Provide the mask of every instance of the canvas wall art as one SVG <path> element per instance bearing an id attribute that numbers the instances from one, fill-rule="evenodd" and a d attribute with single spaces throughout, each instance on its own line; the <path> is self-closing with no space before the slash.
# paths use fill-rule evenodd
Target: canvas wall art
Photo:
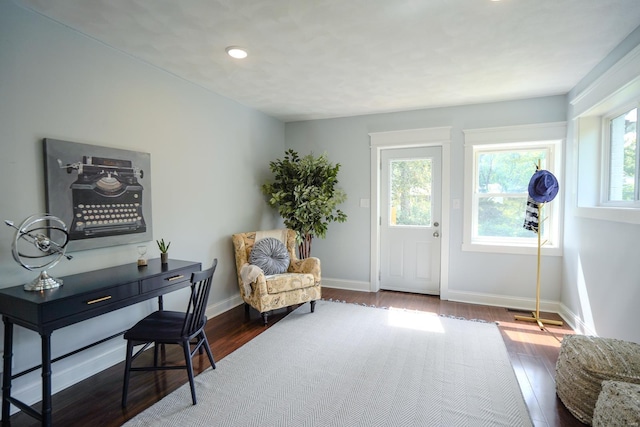
<path id="1" fill-rule="evenodd" d="M 48 213 L 61 219 L 67 226 L 69 233 L 68 251 L 73 251 L 150 241 L 152 236 L 150 153 L 146 153 L 46 138 L 44 142 L 46 203 Z"/>

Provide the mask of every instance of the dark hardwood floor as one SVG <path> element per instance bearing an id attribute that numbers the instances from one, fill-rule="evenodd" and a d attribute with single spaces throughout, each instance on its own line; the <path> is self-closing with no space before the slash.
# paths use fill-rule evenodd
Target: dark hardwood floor
<path id="1" fill-rule="evenodd" d="M 447 315 L 498 322 L 524 397 L 535 426 L 583 426 L 565 408 L 555 394 L 555 365 L 563 335 L 574 333 L 568 326 L 559 327 L 549 326 L 546 331 L 541 331 L 535 323 L 514 320 L 514 315 L 523 313 L 496 307 L 441 301 L 438 297 L 385 291 L 374 293 L 357 292 L 323 288 L 323 298 L 382 307 L 393 307 L 432 312 Z M 55 426 L 119 426 L 123 423 L 187 382 L 186 372 L 182 371 L 168 371 L 152 373 L 133 373 L 129 389 L 128 406 L 125 410 L 120 407 L 124 362 L 116 365 L 53 396 L 53 418 Z M 239 306 L 209 320 L 206 331 L 216 362 L 220 360 L 276 323 L 289 313 L 286 309 L 278 310 L 269 317 L 269 327 L 263 327 L 258 314 L 253 310 L 248 321 L 244 318 L 244 308 Z M 11 417 L 11 426 L 37 426 L 36 421 L 20 413 Z M 169 363 L 182 364 L 182 357 L 178 348 L 167 348 L 166 359 Z M 199 373 L 210 366 L 205 354 L 194 357 L 194 370 Z M 561 320 L 557 315 L 545 314 L 544 318 Z M 150 360 L 151 352 L 140 357 Z"/>

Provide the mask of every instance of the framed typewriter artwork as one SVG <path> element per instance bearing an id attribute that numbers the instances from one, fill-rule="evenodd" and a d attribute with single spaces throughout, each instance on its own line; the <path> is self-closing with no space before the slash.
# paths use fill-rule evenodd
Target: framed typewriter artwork
<path id="1" fill-rule="evenodd" d="M 74 251 L 134 243 L 152 241 L 150 154 L 106 147 L 46 138 L 44 142 L 45 183 L 47 212 L 61 219 L 67 226 L 69 233 L 68 251 Z"/>

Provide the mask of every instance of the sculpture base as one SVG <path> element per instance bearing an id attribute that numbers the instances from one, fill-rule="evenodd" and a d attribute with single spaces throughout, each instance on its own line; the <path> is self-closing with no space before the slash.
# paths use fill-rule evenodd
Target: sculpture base
<path id="1" fill-rule="evenodd" d="M 49 276 L 46 271 L 42 271 L 38 277 L 30 283 L 23 286 L 26 291 L 41 291 L 49 289 L 53 289 L 57 288 L 63 284 L 63 281 Z"/>

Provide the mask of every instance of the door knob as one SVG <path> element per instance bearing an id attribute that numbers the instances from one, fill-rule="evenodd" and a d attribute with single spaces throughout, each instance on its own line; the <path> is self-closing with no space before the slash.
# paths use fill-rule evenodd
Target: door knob
<path id="1" fill-rule="evenodd" d="M 433 237 L 438 238 L 440 236 L 438 232 L 439 231 L 435 231 L 433 234 Z"/>
<path id="2" fill-rule="evenodd" d="M 438 227 L 439 226 L 439 222 L 435 222 L 434 225 L 434 227 Z"/>

